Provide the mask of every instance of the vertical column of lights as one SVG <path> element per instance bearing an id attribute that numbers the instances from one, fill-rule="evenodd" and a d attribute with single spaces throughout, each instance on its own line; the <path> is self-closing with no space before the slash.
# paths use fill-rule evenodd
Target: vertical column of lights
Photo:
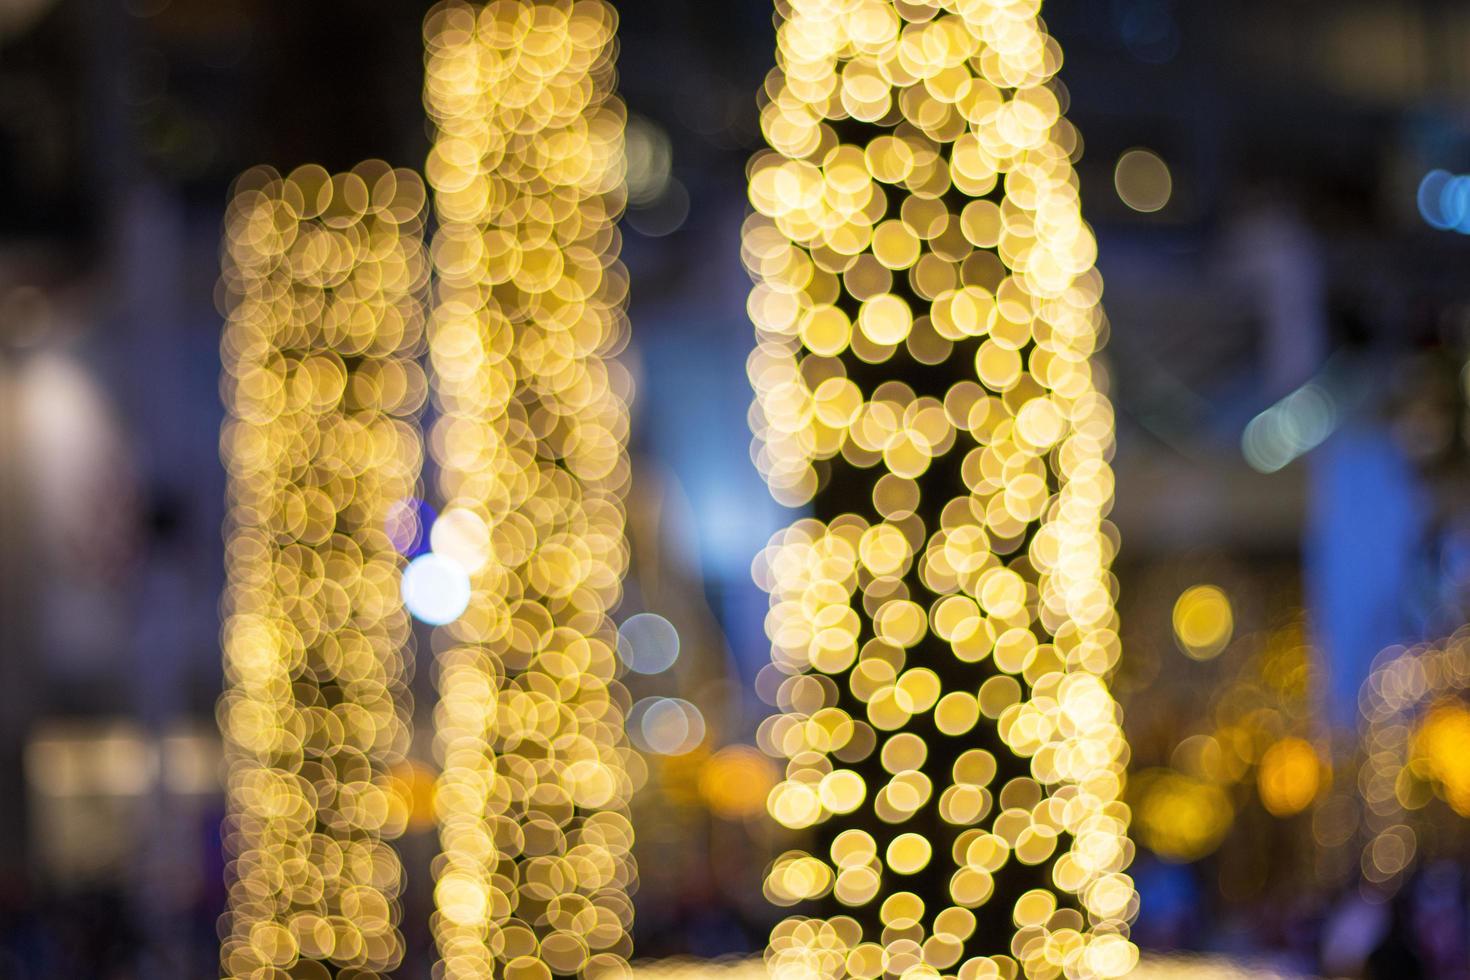
<path id="1" fill-rule="evenodd" d="M 1470 818 L 1470 685 L 1470 626 L 1439 642 L 1386 650 L 1378 658 L 1360 693 L 1363 733 L 1363 759 L 1357 784 L 1364 804 L 1363 847 L 1360 860 L 1363 877 L 1386 893 L 1396 892 L 1417 865 L 1420 851 L 1463 853 L 1464 818 Z M 1441 808 L 1429 806 L 1436 796 L 1443 800 L 1450 812 L 1450 825 L 1435 827 L 1435 816 L 1445 817 Z"/>
<path id="2" fill-rule="evenodd" d="M 399 599 L 400 559 L 385 529 L 393 505 L 416 492 L 423 451 L 415 419 L 427 396 L 427 379 L 415 360 L 423 339 L 423 301 L 429 267 L 422 241 L 423 183 L 415 174 L 375 162 L 335 175 L 308 165 L 283 178 L 263 168 L 241 177 L 226 217 L 222 284 L 230 310 L 222 344 L 223 392 L 228 411 L 221 444 L 230 482 L 223 647 L 228 687 L 218 712 L 229 751 L 227 850 L 231 856 L 228 919 L 220 963 L 224 977 L 372 977 L 396 967 L 404 954 L 398 926 L 401 865 L 388 840 L 402 831 L 408 811 L 390 773 L 410 743 L 410 707 L 406 684 L 410 626 Z"/>
<path id="3" fill-rule="evenodd" d="M 605 977 L 626 975 L 635 873 L 628 817 L 633 760 L 622 733 L 628 696 L 619 681 L 611 610 L 619 600 L 627 560 L 623 499 L 631 472 L 627 455 L 629 376 L 612 357 L 626 343 L 626 275 L 619 263 L 616 219 L 623 206 L 624 107 L 613 95 L 616 15 L 606 3 L 504 0 L 482 7 L 453 2 L 435 9 L 427 20 L 426 104 L 438 131 L 427 167 L 440 225 L 433 247 L 438 286 L 429 344 L 442 416 L 430 436 L 446 507 L 456 513 L 457 536 L 480 542 L 470 563 L 474 597 L 466 615 L 437 633 L 440 701 L 435 744 L 444 764 L 436 801 L 443 849 L 436 868 L 434 928 L 444 977 L 531 980 L 558 975 Z"/>
<path id="4" fill-rule="evenodd" d="M 756 462 L 779 501 L 816 511 L 775 536 L 755 564 L 756 577 L 772 596 L 768 622 L 782 711 L 761 729 L 762 746 L 789 762 L 767 805 L 780 824 L 808 831 L 818 846 L 781 855 L 770 869 L 766 894 L 784 906 L 821 900 L 835 916 L 790 916 L 774 930 L 766 956 L 774 977 L 1121 977 L 1137 962 L 1127 927 L 1136 905 L 1122 786 L 1127 750 L 1106 678 L 1118 658 L 1110 524 L 1113 415 L 1091 358 L 1103 329 L 1094 239 L 1081 217 L 1072 156 L 1080 144 L 1051 81 L 1062 55 L 1037 18 L 1038 0 L 778 0 L 778 64 L 765 85 L 761 125 L 771 148 L 752 161 L 743 256 L 757 283 L 748 301 L 759 342 L 749 361 Z M 974 911 L 1002 897 L 994 918 Z"/>

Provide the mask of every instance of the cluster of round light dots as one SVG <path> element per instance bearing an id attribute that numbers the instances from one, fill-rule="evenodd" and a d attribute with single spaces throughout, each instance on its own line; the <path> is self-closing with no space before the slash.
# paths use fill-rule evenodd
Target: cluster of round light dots
<path id="1" fill-rule="evenodd" d="M 756 577 L 772 598 L 767 622 L 783 713 L 761 726 L 761 747 L 788 762 L 767 808 L 787 828 L 842 827 L 825 853 L 792 850 L 772 864 L 765 893 L 780 905 L 829 896 L 845 906 L 876 908 L 883 930 L 872 936 L 853 917 L 789 917 L 774 930 L 767 958 L 773 977 L 1112 977 L 1126 975 L 1138 958 L 1127 932 L 1135 901 L 1121 787 L 1126 748 L 1105 678 L 1118 656 L 1106 511 L 1111 501 L 1112 408 L 1098 387 L 1091 358 L 1101 327 L 1094 238 L 1082 220 L 1071 156 L 1079 144 L 1050 81 L 1062 56 L 1026 0 L 790 0 L 779 5 L 778 66 L 766 82 L 761 125 L 771 149 L 752 160 L 743 256 L 756 281 L 748 306 L 759 340 L 747 366 L 755 392 L 753 454 L 775 497 L 794 506 L 812 500 L 838 465 L 846 480 L 873 471 L 872 514 L 800 521 L 774 537 L 756 563 Z M 1011 910 L 1015 936 L 1009 950 L 986 955 L 972 948 L 976 917 L 1008 862 L 1049 867 L 1049 886 L 1021 894 Z M 963 737 L 985 718 L 1013 754 L 1030 762 L 1030 774 L 995 786 L 996 759 L 978 748 L 939 768 L 907 723 L 924 714 L 943 736 Z M 941 674 L 908 655 L 932 633 L 962 663 L 992 662 L 995 672 L 978 688 L 947 689 Z M 964 484 L 930 527 L 920 515 L 920 481 L 937 460 L 952 457 Z M 911 377 L 931 369 L 949 388 L 931 395 L 895 378 L 866 389 L 858 382 L 897 355 Z M 954 829 L 953 847 L 902 828 L 926 808 Z M 941 861 L 950 871 L 945 889 L 919 894 L 909 877 Z M 851 765 L 879 752 L 885 781 L 871 786 Z M 962 360 L 969 376 L 949 384 Z"/>
<path id="2" fill-rule="evenodd" d="M 410 497 L 396 502 L 390 509 L 384 528 L 395 548 L 407 558 L 412 559 L 428 550 L 428 531 L 434 523 L 434 510 L 427 502 L 417 498 Z"/>
<path id="3" fill-rule="evenodd" d="M 416 360 L 423 338 L 422 302 L 430 268 L 422 244 L 423 183 L 412 173 L 372 161 L 340 175 L 307 165 L 285 176 L 262 168 L 240 178 L 226 216 L 223 283 L 230 310 L 222 344 L 227 419 L 221 438 L 230 487 L 223 647 L 228 688 L 218 710 L 230 757 L 225 845 L 230 856 L 228 930 L 221 947 L 224 977 L 374 977 L 395 969 L 403 955 L 397 902 L 403 871 L 389 840 L 401 832 L 411 813 L 411 795 L 394 775 L 408 745 L 410 705 L 404 679 L 411 631 L 399 601 L 400 558 L 389 532 L 394 505 L 415 493 L 423 454 L 415 420 L 426 399 L 427 382 Z"/>
<path id="4" fill-rule="evenodd" d="M 457 620 L 467 610 L 472 597 L 471 576 L 484 567 L 490 559 L 491 541 L 489 527 L 483 518 L 471 508 L 453 506 L 431 522 L 427 538 L 428 550 L 413 557 L 404 573 L 402 589 L 405 606 L 416 618 L 431 625 L 442 626 Z"/>
<path id="5" fill-rule="evenodd" d="M 1208 705 L 1196 713 L 1205 727 L 1174 745 L 1167 765 L 1142 769 L 1131 774 L 1128 785 L 1135 838 L 1158 856 L 1170 862 L 1193 862 L 1205 857 L 1223 845 L 1236 819 L 1237 787 L 1254 784 L 1262 807 L 1274 817 L 1289 818 L 1318 802 L 1331 774 L 1322 752 L 1303 736 L 1310 728 L 1312 713 L 1313 659 L 1302 619 L 1294 618 L 1267 633 L 1261 649 L 1238 666 L 1236 673 L 1213 686 Z M 1186 590 L 1174 604 L 1174 638 L 1186 655 L 1203 660 L 1217 656 L 1230 639 L 1235 620 L 1227 595 L 1215 585 L 1198 585 Z"/>
<path id="6" fill-rule="evenodd" d="M 1244 968 L 1225 958 L 1182 953 L 1151 953 L 1129 974 L 1130 980 L 1262 980 L 1300 980 L 1300 974 L 1281 972 L 1260 963 L 1251 963 Z M 635 980 L 765 980 L 770 976 L 766 964 L 760 959 L 723 959 L 714 961 L 676 958 L 676 959 L 642 961 L 632 972 Z M 920 967 L 915 976 L 926 978 L 936 975 Z"/>
<path id="7" fill-rule="evenodd" d="M 1383 651 L 1359 694 L 1363 729 L 1363 761 L 1358 782 L 1364 808 L 1365 842 L 1360 856 L 1363 877 L 1383 889 L 1396 889 L 1416 865 L 1420 848 L 1438 836 L 1452 841 L 1465 833 L 1464 819 L 1470 818 L 1470 648 L 1470 627 L 1441 642 Z M 1425 834 L 1438 821 L 1450 820 L 1447 832 Z"/>
<path id="8" fill-rule="evenodd" d="M 436 862 L 434 931 L 440 955 L 436 977 L 536 980 L 553 976 L 614 977 L 626 975 L 635 873 L 627 808 L 631 788 L 618 637 L 608 612 L 618 602 L 627 561 L 623 499 L 631 472 L 627 455 L 629 375 L 612 357 L 626 344 L 626 273 L 617 260 L 623 191 L 625 110 L 613 96 L 616 13 L 601 0 L 502 0 L 482 6 L 453 2 L 437 7 L 426 20 L 426 105 L 437 130 L 426 168 L 440 225 L 431 246 L 438 284 L 428 343 L 441 416 L 429 435 L 446 507 L 432 551 L 466 569 L 472 594 L 467 609 L 435 635 L 441 701 L 436 713 L 436 749 L 444 766 L 436 798 L 442 851 Z M 640 730 L 662 744 L 690 737 L 688 717 L 646 710 Z"/>
<path id="9" fill-rule="evenodd" d="M 662 755 L 680 755 L 692 751 L 705 741 L 706 729 L 703 713 L 693 703 L 679 698 L 655 696 L 643 699 L 634 705 L 628 716 L 628 733 L 634 744 L 644 751 Z M 655 613 L 644 612 L 630 616 L 618 627 L 617 654 L 627 670 L 644 675 L 660 675 L 673 667 L 680 653 L 680 638 L 677 630 L 668 619 Z"/>

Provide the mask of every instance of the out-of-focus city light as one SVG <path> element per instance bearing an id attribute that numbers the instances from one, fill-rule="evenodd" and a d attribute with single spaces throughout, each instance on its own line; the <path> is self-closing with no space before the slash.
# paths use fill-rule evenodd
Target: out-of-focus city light
<path id="1" fill-rule="evenodd" d="M 1234 807 L 1229 797 L 1219 785 L 1169 769 L 1151 769 L 1130 776 L 1130 792 L 1135 801 L 1134 829 L 1142 843 L 1160 857 L 1173 862 L 1195 861 L 1211 853 L 1219 847 L 1234 821 Z"/>
<path id="2" fill-rule="evenodd" d="M 1449 806 L 1459 815 L 1470 818 L 1470 710 L 1462 701 L 1446 700 L 1431 709 L 1414 734 L 1411 765 L 1418 775 L 1437 785 Z"/>
<path id="3" fill-rule="evenodd" d="M 1250 466 L 1262 473 L 1274 473 L 1327 440 L 1338 424 L 1338 409 L 1335 401 L 1326 388 L 1314 382 L 1302 386 L 1252 419 L 1244 429 L 1241 442 L 1243 455 Z"/>
<path id="4" fill-rule="evenodd" d="M 491 541 L 490 530 L 485 520 L 473 510 L 465 507 L 455 507 L 446 510 L 434 521 L 430 533 L 430 542 L 433 553 L 457 564 L 466 574 L 472 574 L 483 568 L 490 559 Z"/>
<path id="5" fill-rule="evenodd" d="M 414 558 L 429 548 L 429 529 L 433 526 L 436 516 L 432 507 L 422 500 L 410 497 L 397 502 L 391 507 L 385 525 L 385 529 L 396 550 L 407 558 Z"/>
<path id="6" fill-rule="evenodd" d="M 1454 175 L 1440 168 L 1427 173 L 1420 183 L 1417 191 L 1416 200 L 1420 215 L 1428 225 L 1439 230 L 1451 230 L 1464 234 L 1470 234 L 1470 175 Z"/>
<path id="7" fill-rule="evenodd" d="M 1323 763 L 1311 743 L 1301 738 L 1289 737 L 1280 740 L 1269 747 L 1261 758 L 1257 776 L 1258 789 L 1263 806 L 1274 816 L 1285 817 L 1302 812 L 1315 800 L 1322 786 Z"/>
<path id="8" fill-rule="evenodd" d="M 677 630 L 669 620 L 655 613 L 641 613 L 628 617 L 618 629 L 617 651 L 620 658 L 629 669 L 642 674 L 656 674 L 669 669 L 677 660 L 680 650 L 680 638 Z"/>
<path id="9" fill-rule="evenodd" d="M 672 178 L 672 146 L 667 134 L 659 125 L 636 114 L 628 119 L 626 131 L 626 159 L 628 196 L 630 204 L 640 206 L 651 204 L 663 195 Z"/>
<path id="10" fill-rule="evenodd" d="M 416 174 L 373 161 L 338 175 L 307 165 L 284 177 L 265 168 L 240 177 L 226 216 L 222 279 L 230 313 L 221 344 L 227 417 L 220 441 L 229 478 L 223 641 L 227 685 L 218 713 L 228 752 L 226 847 L 231 877 L 220 963 L 224 977 L 378 975 L 396 969 L 405 953 L 398 925 L 403 871 L 390 839 L 403 832 L 408 811 L 394 805 L 393 775 L 411 741 L 405 659 L 411 652 L 410 623 L 400 599 L 401 554 L 389 529 L 401 525 L 394 511 L 416 494 L 423 455 L 416 419 L 428 393 L 419 363 L 429 265 L 422 241 L 425 189 Z"/>
<path id="11" fill-rule="evenodd" d="M 1264 962 L 1237 963 L 1223 958 L 1188 953 L 1152 953 L 1144 955 L 1136 967 L 1127 974 L 1129 980 L 1306 980 L 1302 975 Z M 770 980 L 773 974 L 762 959 L 721 958 L 714 960 L 673 959 L 644 961 L 633 966 L 632 975 L 636 980 Z M 998 980 L 1009 975 L 1000 972 L 975 974 L 965 980 Z M 917 977 L 935 976 L 921 968 Z M 851 974 L 855 978 L 867 975 Z"/>
<path id="12" fill-rule="evenodd" d="M 25 749 L 26 782 L 38 792 L 47 796 L 70 797 L 87 795 L 110 796 L 140 796 L 153 788 L 159 778 L 161 758 L 158 746 L 149 741 L 141 730 L 129 724 L 115 724 L 88 731 L 45 731 L 29 741 Z"/>
<path id="13" fill-rule="evenodd" d="M 700 796 L 714 814 L 728 820 L 753 818 L 764 813 L 767 795 L 778 780 L 776 769 L 769 756 L 750 746 L 732 745 L 715 752 L 704 765 L 699 778 Z"/>
<path id="14" fill-rule="evenodd" d="M 1382 651 L 1360 693 L 1363 760 L 1358 778 L 1367 841 L 1359 855 L 1363 877 L 1386 893 L 1396 890 L 1419 863 L 1421 849 L 1429 848 L 1450 854 L 1459 853 L 1450 842 L 1463 839 L 1470 814 L 1470 713 L 1470 626 L 1445 639 L 1408 648 L 1396 647 Z"/>
<path id="15" fill-rule="evenodd" d="M 771 974 L 764 961 L 759 958 L 741 958 L 731 957 L 717 960 L 695 959 L 647 960 L 635 964 L 632 970 L 632 977 L 664 980 L 770 980 Z"/>
<path id="16" fill-rule="evenodd" d="M 1152 213 L 1162 210 L 1168 203 L 1172 195 L 1173 185 L 1171 173 L 1166 163 L 1155 153 L 1146 149 L 1135 148 L 1122 153 L 1115 166 L 1114 177 L 1115 189 L 1121 200 L 1131 209 L 1143 213 Z"/>
<path id="17" fill-rule="evenodd" d="M 43 720 L 34 726 L 25 741 L 23 761 L 30 837 L 37 869 L 52 879 L 80 884 L 106 874 L 128 875 L 136 866 L 137 848 L 162 796 L 170 809 L 191 810 L 217 797 L 221 789 L 221 744 L 217 733 L 174 724 L 161 734 L 147 730 L 132 719 Z"/>
<path id="18" fill-rule="evenodd" d="M 401 587 L 403 602 L 410 613 L 419 620 L 430 625 L 444 625 L 459 619 L 469 606 L 472 596 L 469 574 L 458 562 L 432 552 L 413 559 L 404 572 Z"/>
<path id="19" fill-rule="evenodd" d="M 702 714 L 696 706 L 683 699 L 667 697 L 650 697 L 637 702 L 628 714 L 629 733 L 636 745 L 643 750 L 661 755 L 682 755 L 692 751 L 705 740 L 706 725 Z"/>
<path id="20" fill-rule="evenodd" d="M 1338 834 L 1338 805 L 1324 800 L 1331 782 L 1331 761 L 1309 740 L 1315 725 L 1314 692 L 1321 680 L 1316 655 L 1309 641 L 1304 617 L 1294 615 L 1262 634 L 1251 634 L 1231 648 L 1235 617 L 1228 596 L 1215 585 L 1199 585 L 1185 591 L 1174 606 L 1175 642 L 1190 657 L 1213 659 L 1230 647 L 1231 655 L 1214 670 L 1206 698 L 1190 711 L 1185 730 L 1194 729 L 1173 747 L 1166 767 L 1151 767 L 1140 761 L 1128 784 L 1138 842 L 1169 862 L 1194 862 L 1223 846 L 1233 827 L 1259 826 L 1254 821 L 1236 820 L 1251 787 L 1265 812 L 1282 820 L 1311 809 L 1314 815 L 1312 833 L 1320 838 Z"/>
<path id="21" fill-rule="evenodd" d="M 439 227 L 432 247 L 438 288 L 428 337 L 439 415 L 430 434 L 446 514 L 464 515 L 436 525 L 435 548 L 467 563 L 473 599 L 468 611 L 436 634 L 439 700 L 434 747 L 443 767 L 435 797 L 441 852 L 435 863 L 433 928 L 442 980 L 626 977 L 636 875 L 627 807 L 642 763 L 627 745 L 617 630 L 608 612 L 619 603 L 628 560 L 623 499 L 632 473 L 626 450 L 631 376 L 614 358 L 627 343 L 627 273 L 617 259 L 629 166 L 640 194 L 658 194 L 669 164 L 663 146 L 646 129 L 625 153 L 626 109 L 614 96 L 617 12 L 601 0 L 549 3 L 515 0 L 480 5 L 452 1 L 438 5 L 426 19 L 425 102 L 436 130 L 427 168 Z M 676 749 L 704 724 L 675 705 L 640 719 L 659 748 Z"/>
<path id="22" fill-rule="evenodd" d="M 1221 588 L 1211 585 L 1197 585 L 1186 590 L 1175 603 L 1172 618 L 1174 636 L 1181 650 L 1193 659 L 1206 660 L 1215 657 L 1229 644 L 1234 628 L 1233 612 L 1228 598 Z"/>
<path id="23" fill-rule="evenodd" d="M 692 202 L 687 188 L 678 179 L 669 179 L 660 194 L 642 206 L 629 209 L 626 218 L 626 223 L 642 235 L 655 238 L 669 235 L 682 228 L 689 215 Z"/>
<path id="24" fill-rule="evenodd" d="M 630 207 L 625 217 L 625 224 L 643 236 L 655 238 L 671 234 L 683 226 L 690 212 L 691 198 L 685 185 L 672 176 L 672 148 L 667 133 L 656 122 L 637 116 L 630 116 L 626 130 L 626 144 L 627 194 Z"/>
<path id="25" fill-rule="evenodd" d="M 408 830 L 421 831 L 431 829 L 436 821 L 434 812 L 437 771 L 430 766 L 412 759 L 405 759 L 392 769 L 393 793 L 389 804 L 401 812 L 401 818 Z"/>
<path id="26" fill-rule="evenodd" d="M 1062 59 L 1031 4 L 1001 0 L 939 5 L 794 1 L 780 4 L 777 64 L 764 89 L 760 122 L 770 149 L 752 160 L 742 253 L 756 283 L 747 304 L 759 338 L 747 368 L 755 393 L 753 455 L 775 498 L 791 506 L 816 501 L 817 513 L 777 534 L 755 563 L 755 578 L 770 595 L 768 625 L 780 712 L 760 727 L 759 745 L 786 766 L 767 803 L 773 818 L 794 831 L 823 825 L 820 847 L 788 850 L 770 866 L 764 892 L 778 906 L 822 899 L 864 915 L 791 915 L 773 930 L 766 961 L 774 978 L 904 975 L 1124 977 L 1138 960 L 1127 933 L 1136 905 L 1122 786 L 1127 749 L 1107 679 L 1120 654 L 1105 517 L 1112 500 L 1113 411 L 1093 372 L 1102 321 L 1094 236 L 1082 220 L 1071 157 L 1079 143 L 1050 82 Z M 1002 949 L 977 949 L 975 910 L 1004 894 L 1015 937 Z M 992 727 L 1009 777 L 991 752 L 953 746 L 982 724 Z M 943 821 L 923 835 L 907 821 L 931 806 Z M 1144 185 L 1134 199 L 1161 207 L 1168 194 Z M 872 503 L 841 494 L 870 485 Z M 1006 867 L 1044 866 L 1044 875 L 1026 876 Z M 1013 876 L 1045 887 L 1013 889 Z"/>

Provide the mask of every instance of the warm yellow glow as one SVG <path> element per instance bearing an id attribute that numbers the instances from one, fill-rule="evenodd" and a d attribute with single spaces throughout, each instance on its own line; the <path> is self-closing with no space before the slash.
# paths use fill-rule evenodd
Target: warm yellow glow
<path id="1" fill-rule="evenodd" d="M 1363 714 L 1363 761 L 1358 780 L 1368 838 L 1360 856 L 1363 876 L 1381 887 L 1395 890 L 1417 864 L 1421 845 L 1431 848 L 1462 837 L 1470 808 L 1470 714 L 1470 626 L 1444 640 L 1407 649 L 1393 647 L 1381 653 L 1358 698 Z"/>
<path id="2" fill-rule="evenodd" d="M 751 747 L 735 745 L 720 749 L 703 764 L 698 781 L 699 794 L 712 812 L 725 819 L 739 819 L 757 816 L 765 811 L 766 798 L 776 781 L 775 768 L 769 758 Z"/>
<path id="3" fill-rule="evenodd" d="M 1211 853 L 1222 843 L 1234 820 L 1234 809 L 1228 796 L 1218 785 L 1167 769 L 1152 769 L 1137 774 L 1131 779 L 1130 791 L 1135 803 L 1134 828 L 1141 842 L 1160 857 L 1177 862 L 1195 861 Z"/>
<path id="4" fill-rule="evenodd" d="M 1122 201 L 1130 208 L 1139 212 L 1148 213 L 1160 211 L 1168 204 L 1173 191 L 1172 176 L 1166 163 L 1154 152 L 1144 149 L 1131 149 L 1122 154 L 1116 164 L 1114 173 L 1115 189 Z"/>
<path id="5" fill-rule="evenodd" d="M 413 173 L 370 162 L 340 175 L 307 165 L 284 178 L 263 168 L 241 177 L 226 217 L 223 281 L 230 309 L 222 346 L 227 417 L 221 441 L 230 484 L 223 645 L 228 688 L 218 712 L 229 751 L 227 849 L 230 855 L 228 930 L 220 952 L 223 976 L 328 976 L 325 964 L 361 979 L 392 971 L 403 957 L 397 898 L 403 874 L 389 839 L 400 834 L 411 815 L 396 775 L 410 740 L 405 672 L 411 632 L 398 595 L 401 561 L 386 532 L 393 507 L 416 492 L 422 453 L 415 420 L 428 390 L 416 360 L 423 338 L 422 300 L 429 273 L 422 243 L 423 184 Z"/>
<path id="6" fill-rule="evenodd" d="M 430 436 L 446 515 L 456 515 L 440 542 L 471 571 L 472 599 L 465 614 L 435 634 L 440 694 L 434 741 L 444 769 L 436 796 L 442 852 L 436 863 L 434 932 L 440 955 L 438 977 L 537 980 L 555 975 L 607 978 L 626 976 L 635 874 L 627 806 L 632 793 L 616 632 L 608 613 L 619 602 L 627 557 L 623 500 L 631 473 L 627 456 L 629 376 L 613 358 L 626 342 L 626 274 L 619 262 L 616 220 L 624 207 L 624 109 L 613 95 L 616 14 L 606 3 L 505 0 L 484 6 L 448 2 L 427 17 L 426 104 L 437 131 L 427 167 L 439 226 L 432 248 L 439 285 L 428 339 L 441 415 Z"/>
<path id="7" fill-rule="evenodd" d="M 1241 967 L 1221 958 L 1174 953 L 1170 954 L 1146 954 L 1134 969 L 1126 974 L 1129 980 L 1286 980 L 1296 975 L 1280 973 L 1256 961 Z M 724 959 L 720 960 L 674 960 L 646 961 L 635 965 L 632 976 L 652 980 L 768 980 L 773 975 L 761 959 Z M 881 961 L 872 960 L 875 950 L 865 948 L 848 964 L 851 976 L 882 976 Z M 965 980 L 989 980 L 1007 975 L 995 972 L 979 972 Z M 913 976 L 925 978 L 943 975 L 931 972 L 921 964 Z M 878 963 L 878 973 L 861 972 L 863 963 Z"/>
<path id="8" fill-rule="evenodd" d="M 1194 659 L 1201 660 L 1211 659 L 1223 651 L 1232 637 L 1234 625 L 1232 609 L 1228 598 L 1222 590 L 1212 585 L 1198 585 L 1186 590 L 1176 602 L 1173 612 L 1173 627 L 1176 640 L 1181 650 Z"/>
<path id="9" fill-rule="evenodd" d="M 771 935 L 771 976 L 786 978 L 909 976 L 1118 978 L 1138 959 L 1127 932 L 1136 899 L 1129 877 L 1128 809 L 1119 800 L 1126 748 L 1106 679 L 1118 656 L 1109 534 L 1113 418 L 1093 356 L 1102 326 L 1095 240 L 1081 217 L 1071 155 L 1079 143 L 1050 84 L 1062 57 L 1027 0 L 781 0 L 776 71 L 766 81 L 761 123 L 770 149 L 752 161 L 742 253 L 756 283 L 747 304 L 759 341 L 749 360 L 756 462 L 777 499 L 795 506 L 815 500 L 824 519 L 801 519 L 773 538 L 756 563 L 756 578 L 771 595 L 768 622 L 782 714 L 761 727 L 761 747 L 787 765 L 767 804 L 776 821 L 792 829 L 821 828 L 831 852 L 792 851 L 772 865 L 766 893 L 781 904 L 829 895 L 839 905 L 877 909 L 885 929 L 873 933 L 848 916 L 787 918 Z M 1010 880 L 1009 863 L 1046 866 L 1049 886 L 1016 899 L 1014 941 L 1007 950 L 975 950 L 966 922 Z M 942 739 L 970 737 L 982 718 L 1029 773 L 997 784 L 995 757 L 927 745 L 921 731 Z M 834 496 L 871 483 L 871 510 L 834 515 Z M 919 836 L 904 824 L 929 805 L 946 821 L 943 834 Z M 948 887 L 914 892 L 942 862 Z"/>
<path id="10" fill-rule="evenodd" d="M 1434 707 L 1419 726 L 1412 743 L 1413 764 L 1440 787 L 1448 804 L 1461 816 L 1470 817 L 1470 710 L 1463 702 L 1447 702 Z"/>
<path id="11" fill-rule="evenodd" d="M 1278 817 L 1286 817 L 1304 811 L 1317 796 L 1322 784 L 1322 762 L 1310 743 L 1301 738 L 1289 737 L 1274 743 L 1262 756 L 1257 777 L 1260 798 L 1267 811 Z"/>

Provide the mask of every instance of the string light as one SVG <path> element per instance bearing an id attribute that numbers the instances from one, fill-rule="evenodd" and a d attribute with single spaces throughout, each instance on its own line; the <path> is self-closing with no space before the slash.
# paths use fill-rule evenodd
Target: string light
<path id="1" fill-rule="evenodd" d="M 1437 842 L 1457 840 L 1464 834 L 1464 820 L 1470 817 L 1470 756 L 1465 752 L 1470 739 L 1470 626 L 1443 641 L 1408 648 L 1393 647 L 1380 654 L 1360 693 L 1363 730 L 1363 760 L 1358 782 L 1364 808 L 1364 842 L 1360 866 L 1366 880 L 1391 893 L 1399 887 L 1418 862 L 1420 850 Z"/>
<path id="2" fill-rule="evenodd" d="M 471 602 L 464 615 L 435 634 L 441 701 L 436 712 L 436 749 L 444 766 L 436 798 L 442 852 L 436 863 L 434 931 L 440 956 L 436 977 L 539 980 L 553 976 L 626 977 L 635 872 L 627 807 L 633 789 L 624 715 L 630 699 L 618 679 L 617 632 L 608 614 L 618 601 L 628 558 L 624 535 L 630 378 L 614 357 L 626 342 L 626 274 L 619 262 L 616 220 L 623 208 L 625 110 L 613 95 L 616 13 L 600 0 L 544 3 L 502 0 L 483 7 L 454 2 L 439 6 L 426 18 L 426 104 L 437 131 L 427 167 L 439 224 L 432 251 L 438 283 L 429 350 L 441 415 L 430 436 L 446 510 L 463 512 L 488 547 L 472 548 Z"/>
<path id="3" fill-rule="evenodd" d="M 264 168 L 241 177 L 226 216 L 223 283 L 230 311 L 222 345 L 227 420 L 221 437 L 229 484 L 223 648 L 228 687 L 218 710 L 229 753 L 227 847 L 231 880 L 221 974 L 231 978 L 348 976 L 365 980 L 396 968 L 403 954 L 397 897 L 404 874 L 389 840 L 404 830 L 412 802 L 394 773 L 409 743 L 410 698 L 405 686 L 411 630 L 399 600 L 400 557 L 389 534 L 396 506 L 415 493 L 423 453 L 414 420 L 426 399 L 427 383 L 418 365 L 428 264 L 422 243 L 423 182 L 413 173 L 371 161 L 339 175 L 308 165 L 283 177 Z"/>
<path id="4" fill-rule="evenodd" d="M 1129 976 L 1131 980 L 1243 980 L 1301 980 L 1300 974 L 1281 972 L 1267 962 L 1247 960 L 1243 963 L 1199 954 L 1168 953 L 1147 955 Z M 633 973 L 636 980 L 733 980 L 768 980 L 769 974 L 766 965 L 759 959 L 736 959 L 702 960 L 670 959 L 647 961 L 639 964 Z"/>
<path id="5" fill-rule="evenodd" d="M 761 124 L 770 148 L 752 161 L 742 255 L 756 282 L 748 303 L 759 341 L 749 360 L 756 462 L 778 501 L 817 509 L 774 537 L 754 566 L 772 601 L 768 621 L 782 712 L 760 729 L 761 746 L 787 763 L 767 807 L 783 826 L 812 832 L 820 847 L 788 852 L 772 865 L 765 892 L 783 906 L 823 899 L 852 911 L 826 917 L 790 916 L 773 931 L 767 957 L 772 977 L 1119 977 L 1138 961 L 1127 930 L 1136 902 L 1121 793 L 1126 747 L 1106 678 L 1118 658 L 1110 528 L 1112 412 L 1092 357 L 1103 328 L 1094 239 L 1081 218 L 1071 155 L 1080 144 L 1050 83 L 1062 57 L 1027 0 L 778 0 L 778 66 L 765 85 Z M 1009 905 L 1010 948 L 984 951 L 976 911 L 1001 895 Z M 838 494 L 871 485 L 871 500 L 845 514 Z M 984 719 L 1003 758 L 975 745 Z"/>

